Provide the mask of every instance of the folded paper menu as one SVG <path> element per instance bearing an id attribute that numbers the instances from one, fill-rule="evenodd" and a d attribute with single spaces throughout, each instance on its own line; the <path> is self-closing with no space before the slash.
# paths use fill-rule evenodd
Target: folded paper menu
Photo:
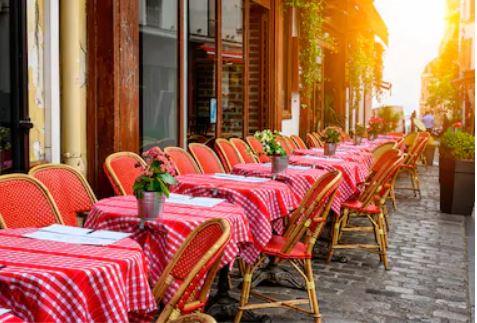
<path id="1" fill-rule="evenodd" d="M 3 308 L 0 308 L 0 315 L 2 315 L 10 312 L 11 310 Z"/>
<path id="2" fill-rule="evenodd" d="M 238 175 L 228 174 L 217 173 L 212 177 L 220 179 L 224 179 L 241 182 L 260 183 L 266 182 L 270 180 L 268 178 L 254 177 L 247 177 Z"/>
<path id="3" fill-rule="evenodd" d="M 218 198 L 200 197 L 196 197 L 194 198 L 190 198 L 186 200 L 169 200 L 168 202 L 170 203 L 177 204 L 194 206 L 207 207 L 214 207 L 219 204 L 225 201 L 226 200 Z"/>
<path id="4" fill-rule="evenodd" d="M 165 200 L 168 202 L 177 202 L 190 200 L 192 198 L 190 195 L 186 195 L 174 193 L 170 193 L 169 197 Z"/>
<path id="5" fill-rule="evenodd" d="M 308 155 L 305 155 L 304 157 L 311 160 L 319 160 L 326 161 L 339 162 L 343 162 L 343 160 L 341 159 L 326 157 L 320 157 Z"/>
<path id="6" fill-rule="evenodd" d="M 99 230 L 97 231 L 90 229 L 72 227 L 55 224 L 50 226 L 42 228 L 34 232 L 25 234 L 22 236 L 40 240 L 45 240 L 68 243 L 78 244 L 101 245 L 109 245 L 129 236 L 131 234 L 105 230 Z"/>
<path id="7" fill-rule="evenodd" d="M 312 167 L 304 166 L 298 166 L 294 165 L 290 165 L 289 164 L 288 169 L 297 170 L 302 170 L 304 171 L 312 169 L 310 168 Z"/>

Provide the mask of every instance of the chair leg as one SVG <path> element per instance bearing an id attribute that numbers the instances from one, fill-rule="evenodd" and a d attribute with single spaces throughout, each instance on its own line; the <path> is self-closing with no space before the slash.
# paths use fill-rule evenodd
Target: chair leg
<path id="1" fill-rule="evenodd" d="M 390 195 L 393 205 L 394 210 L 397 210 L 397 205 L 395 191 L 395 185 L 397 178 L 397 174 L 396 174 L 393 179 L 391 185 L 390 191 Z"/>
<path id="2" fill-rule="evenodd" d="M 380 235 L 379 222 L 379 220 L 375 217 L 372 222 L 374 230 L 375 238 L 376 243 L 379 249 L 379 255 L 381 264 L 382 263 L 384 262 L 383 254 L 381 252 L 382 247 L 381 245 L 382 243 Z"/>
<path id="3" fill-rule="evenodd" d="M 248 304 L 250 293 L 252 277 L 253 272 L 252 271 L 252 266 L 248 264 L 245 264 L 244 272 L 243 277 L 243 281 L 241 294 L 238 311 L 234 319 L 234 323 L 238 323 L 240 322 L 243 315 L 244 309 L 243 311 L 242 307 Z"/>
<path id="4" fill-rule="evenodd" d="M 328 263 L 330 262 L 333 255 L 335 245 L 338 243 L 339 239 L 340 229 L 339 231 L 340 226 L 341 218 L 337 219 L 336 217 L 337 216 L 333 217 L 332 230 L 332 234 L 330 242 L 328 254 L 326 262 Z"/>
<path id="5" fill-rule="evenodd" d="M 384 232 L 385 230 L 384 217 L 382 213 L 380 213 L 378 217 L 379 236 L 380 238 L 380 253 L 382 256 L 381 258 L 383 262 L 385 269 L 387 270 L 389 269 L 388 265 L 387 254 L 387 243 L 386 238 Z"/>
<path id="6" fill-rule="evenodd" d="M 417 192 L 419 195 L 419 200 L 421 197 L 421 193 L 419 179 L 418 175 L 417 170 L 414 169 L 412 174 L 414 178 L 414 180 Z"/>
<path id="7" fill-rule="evenodd" d="M 306 286 L 309 298 L 311 311 L 313 312 L 314 321 L 317 323 L 321 323 L 321 317 L 319 307 L 318 299 L 316 293 L 316 289 L 315 285 L 311 259 L 307 259 L 306 258 L 305 263 Z"/>

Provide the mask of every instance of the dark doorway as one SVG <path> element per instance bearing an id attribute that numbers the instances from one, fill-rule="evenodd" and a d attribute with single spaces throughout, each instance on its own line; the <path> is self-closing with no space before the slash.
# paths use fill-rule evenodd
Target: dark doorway
<path id="1" fill-rule="evenodd" d="M 26 95 L 27 83 L 27 77 L 26 32 L 26 0 L 11 0 L 9 1 L 0 1 L 0 124 L 0 174 L 25 171 L 29 169 L 28 132 L 32 125 L 28 117 L 28 111 Z"/>

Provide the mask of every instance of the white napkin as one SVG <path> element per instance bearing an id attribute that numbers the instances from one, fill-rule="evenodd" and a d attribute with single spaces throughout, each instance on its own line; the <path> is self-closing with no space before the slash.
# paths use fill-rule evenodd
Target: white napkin
<path id="1" fill-rule="evenodd" d="M 269 181 L 269 179 L 268 178 L 254 177 L 247 177 L 239 175 L 217 173 L 212 177 L 219 179 L 224 179 L 241 182 L 260 183 Z"/>

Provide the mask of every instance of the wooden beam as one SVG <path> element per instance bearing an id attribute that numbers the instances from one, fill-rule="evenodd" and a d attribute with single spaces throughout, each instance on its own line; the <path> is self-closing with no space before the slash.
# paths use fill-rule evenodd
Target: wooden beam
<path id="1" fill-rule="evenodd" d="M 217 106 L 216 121 L 216 138 L 220 138 L 222 131 L 223 112 L 222 105 L 222 0 L 215 0 L 215 20 L 216 18 L 215 27 L 216 43 L 215 68 L 216 88 L 215 86 Z"/>
<path id="2" fill-rule="evenodd" d="M 250 43 L 249 45 L 250 27 L 249 25 L 250 21 L 250 0 L 244 0 L 244 5 L 243 28 L 244 32 L 243 47 L 244 70 L 243 77 L 243 122 L 242 126 L 243 126 L 242 136 L 244 137 L 249 134 L 249 111 L 250 106 L 249 94 L 250 90 L 249 77 L 250 79 L 249 67 Z"/>
<path id="3" fill-rule="evenodd" d="M 187 102 L 186 94 L 184 90 L 184 81 L 187 76 L 187 72 L 185 69 L 185 45 L 187 40 L 184 33 L 185 29 L 184 14 L 183 16 L 185 5 L 185 0 L 179 0 L 178 7 L 178 51 L 179 55 L 178 60 L 178 72 L 179 74 L 177 88 L 178 86 L 178 126 L 178 146 L 186 149 L 185 135 L 187 130 L 185 122 L 186 118 L 185 114 L 186 108 L 186 100 Z"/>

